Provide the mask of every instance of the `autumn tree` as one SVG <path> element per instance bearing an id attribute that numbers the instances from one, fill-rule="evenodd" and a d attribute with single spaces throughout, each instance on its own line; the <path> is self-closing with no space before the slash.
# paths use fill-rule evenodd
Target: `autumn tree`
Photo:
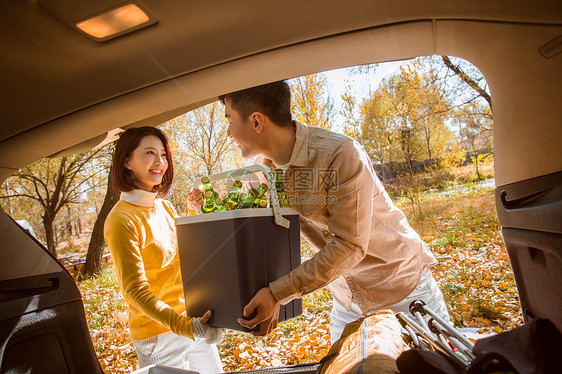
<path id="1" fill-rule="evenodd" d="M 453 113 L 453 123 L 458 129 L 461 143 L 466 151 L 470 154 L 470 158 L 474 164 L 477 178 L 481 178 L 479 165 L 485 154 L 492 151 L 493 146 L 491 140 L 493 128 L 492 101 L 487 82 L 482 74 L 475 66 L 464 60 L 447 56 L 441 56 L 442 61 L 448 72 L 446 79 L 448 81 L 449 89 L 455 93 L 457 104 Z"/>
<path id="2" fill-rule="evenodd" d="M 342 106 L 340 110 L 340 114 L 344 119 L 344 134 L 357 140 L 359 139 L 361 132 L 360 124 L 356 117 L 356 107 L 357 101 L 356 97 L 352 93 L 353 87 L 348 83 L 345 90 L 343 94 L 341 94 Z"/>
<path id="3" fill-rule="evenodd" d="M 484 154 L 490 151 L 492 147 L 492 126 L 491 113 L 489 107 L 484 106 L 475 102 L 469 104 L 455 110 L 454 123 L 458 128 L 460 137 L 464 148 L 470 152 L 472 161 L 475 167 L 478 180 L 482 178 L 480 172 L 480 164 L 483 160 Z"/>
<path id="4" fill-rule="evenodd" d="M 53 255 L 57 255 L 54 227 L 55 218 L 62 208 L 68 205 L 77 203 L 85 190 L 85 184 L 89 179 L 93 178 L 95 174 L 83 172 L 85 168 L 96 156 L 102 150 L 100 148 L 86 153 L 60 157 L 52 159 L 48 158 L 39 161 L 18 171 L 10 180 L 10 191 L 1 198 L 5 199 L 15 197 L 31 199 L 38 203 L 42 211 L 41 217 L 45 232 L 45 239 L 48 249 Z"/>
<path id="5" fill-rule="evenodd" d="M 291 103 L 291 110 L 296 120 L 307 125 L 319 127 L 330 130 L 333 124 L 333 120 L 335 113 L 333 100 L 329 94 L 329 88 L 327 79 L 324 74 L 313 74 L 293 79 L 289 82 L 291 89 L 292 98 Z"/>
<path id="6" fill-rule="evenodd" d="M 370 98 L 364 100 L 360 108 L 360 136 L 358 140 L 363 146 L 372 159 L 382 163 L 397 160 L 395 149 L 396 144 L 396 124 L 393 120 L 391 108 L 390 98 L 384 89 L 373 93 Z"/>
<path id="7" fill-rule="evenodd" d="M 405 67 L 401 67 L 399 72 L 382 80 L 378 88 L 362 104 L 360 109 L 362 126 L 360 141 L 370 154 L 376 157 L 380 162 L 397 161 L 397 154 L 405 161 L 409 175 L 413 174 L 412 164 L 414 160 L 423 157 L 432 158 L 436 157 L 441 145 L 450 139 L 452 135 L 445 123 L 450 107 L 442 85 L 431 63 L 417 58 Z"/>
<path id="8" fill-rule="evenodd" d="M 372 96 L 372 87 L 371 82 L 373 79 L 379 65 L 377 64 L 367 64 L 353 67 L 346 69 L 346 73 L 351 79 L 346 81 L 346 87 L 344 92 L 341 96 L 342 106 L 340 109 L 340 114 L 344 120 L 344 127 L 343 131 L 346 135 L 360 141 L 362 129 L 361 128 L 361 122 L 358 116 L 361 116 L 360 110 L 357 109 L 358 102 L 352 80 L 357 76 L 368 83 L 368 96 Z"/>
<path id="9" fill-rule="evenodd" d="M 427 59 L 418 59 L 406 68 L 413 78 L 411 83 L 416 93 L 416 103 L 418 110 L 416 120 L 424 141 L 428 159 L 432 159 L 439 155 L 435 153 L 442 149 L 444 144 L 452 138 L 452 134 L 444 123 L 450 114 L 451 104 L 448 99 L 447 94 L 440 78 L 439 78 L 435 64 L 431 58 Z"/>
<path id="10" fill-rule="evenodd" d="M 377 123 L 384 123 L 394 134 L 390 137 L 396 140 L 395 145 L 397 145 L 406 164 L 408 172 L 413 175 L 412 163 L 416 156 L 422 152 L 422 148 L 417 129 L 417 97 L 416 86 L 411 84 L 411 72 L 401 69 L 401 74 L 396 75 L 384 80 L 379 88 L 379 95 L 377 95 L 386 105 L 378 107 L 385 111 L 377 113 L 385 118 L 377 121 Z"/>

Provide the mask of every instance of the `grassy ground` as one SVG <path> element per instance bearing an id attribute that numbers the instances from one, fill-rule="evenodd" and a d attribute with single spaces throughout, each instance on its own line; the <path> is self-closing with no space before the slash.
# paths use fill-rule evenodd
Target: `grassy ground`
<path id="1" fill-rule="evenodd" d="M 105 373 L 129 373 L 137 368 L 137 358 L 131 341 L 128 324 L 128 307 L 119 289 L 113 266 L 109 265 L 97 278 L 84 280 L 78 284 L 81 291 L 92 341 L 102 367 Z"/>
<path id="2" fill-rule="evenodd" d="M 395 202 L 406 214 L 411 224 L 428 244 L 439 262 L 433 268 L 434 276 L 442 289 L 451 315 L 458 327 L 480 327 L 482 332 L 498 332 L 518 326 L 522 323 L 514 280 L 508 257 L 499 232 L 499 226 L 495 212 L 493 188 L 483 188 L 473 184 L 468 184 L 437 192 L 431 190 L 415 194 L 413 199 L 409 197 L 398 197 Z M 225 371 L 232 371 L 319 361 L 330 348 L 328 327 L 330 320 L 331 296 L 325 288 L 306 296 L 303 300 L 304 315 L 285 323 L 267 337 L 257 338 L 247 334 L 229 331 L 219 348 Z M 136 368 L 136 357 L 128 334 L 126 305 L 119 291 L 113 270 L 110 266 L 98 279 L 82 281 L 79 286 L 82 292 L 91 333 L 98 356 L 106 372 L 117 373 L 129 372 Z M 314 255 L 311 247 L 303 243 L 303 259 Z"/>
<path id="3" fill-rule="evenodd" d="M 414 203 L 410 200 L 402 199 L 397 202 L 409 217 L 411 225 L 429 245 L 438 261 L 432 270 L 444 294 L 451 316 L 458 327 L 480 327 L 487 332 L 493 331 L 498 332 L 518 326 L 523 323 L 513 275 L 509 260 L 501 235 L 495 209 L 493 188 L 483 188 L 469 184 L 438 193 L 432 192 L 421 194 L 418 201 Z"/>

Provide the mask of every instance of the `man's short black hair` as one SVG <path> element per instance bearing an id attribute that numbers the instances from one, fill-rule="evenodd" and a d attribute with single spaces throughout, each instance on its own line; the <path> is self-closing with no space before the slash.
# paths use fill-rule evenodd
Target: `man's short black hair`
<path id="1" fill-rule="evenodd" d="M 232 108 L 246 121 L 253 112 L 259 112 L 264 114 L 274 123 L 280 126 L 292 126 L 292 119 L 290 103 L 291 97 L 291 93 L 289 85 L 284 81 L 279 81 L 219 96 L 219 100 L 223 103 L 228 99 Z"/>

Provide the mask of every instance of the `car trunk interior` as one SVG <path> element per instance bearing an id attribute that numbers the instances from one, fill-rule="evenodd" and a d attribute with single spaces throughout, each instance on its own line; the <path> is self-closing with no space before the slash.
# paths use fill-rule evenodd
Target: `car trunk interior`
<path id="1" fill-rule="evenodd" d="M 242 2 L 137 1 L 158 19 L 156 24 L 102 44 L 87 38 L 63 23 L 57 10 L 72 5 L 77 17 L 93 10 L 84 1 L 47 1 L 4 1 L 0 3 L 3 58 L 0 62 L 3 95 L 0 105 L 0 181 L 4 181 L 19 169 L 45 157 L 82 152 L 113 139 L 113 130 L 144 125 L 154 126 L 215 100 L 219 95 L 260 84 L 343 67 L 406 59 L 434 54 L 461 57 L 478 67 L 488 81 L 493 101 L 496 204 L 502 232 L 513 267 L 525 320 L 548 317 L 562 331 L 562 146 L 562 104 L 562 4 L 558 1 L 483 1 L 459 2 L 359 1 L 334 2 L 294 0 L 267 4 L 257 0 Z M 56 368 L 55 372 L 101 373 L 89 336 L 79 291 L 64 267 L 2 211 L 0 215 L 2 246 L 0 253 L 0 372 L 27 371 L 31 361 L 39 366 Z M 112 7 L 115 1 L 101 1 L 98 7 Z"/>

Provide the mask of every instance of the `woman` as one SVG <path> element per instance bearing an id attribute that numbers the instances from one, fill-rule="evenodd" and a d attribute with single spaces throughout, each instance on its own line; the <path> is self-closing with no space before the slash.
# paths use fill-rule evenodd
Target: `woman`
<path id="1" fill-rule="evenodd" d="M 222 368 L 216 345 L 222 338 L 222 330 L 205 325 L 211 316 L 210 309 L 200 318 L 186 317 L 174 221 L 176 213 L 171 203 L 161 198 L 170 192 L 173 179 L 173 164 L 167 139 L 159 129 L 148 127 L 127 129 L 120 137 L 113 156 L 111 183 L 115 191 L 120 194 L 120 199 L 108 216 L 105 223 L 104 234 L 110 250 L 122 292 L 129 306 L 130 330 L 140 367 L 156 364 L 192 370 L 204 373 L 219 373 Z"/>

